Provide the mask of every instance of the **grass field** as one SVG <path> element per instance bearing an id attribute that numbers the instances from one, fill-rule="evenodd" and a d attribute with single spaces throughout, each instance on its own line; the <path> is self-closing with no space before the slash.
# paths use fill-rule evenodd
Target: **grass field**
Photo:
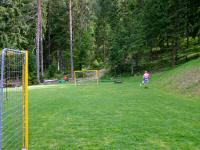
<path id="1" fill-rule="evenodd" d="M 102 83 L 98 86 L 94 85 L 76 86 L 64 84 L 55 86 L 35 87 L 30 87 L 30 100 L 29 104 L 30 110 L 30 150 L 46 150 L 87 149 L 118 149 L 122 150 L 131 149 L 150 149 L 154 150 L 163 149 L 169 150 L 173 149 L 188 150 L 196 150 L 200 149 L 200 96 L 190 97 L 166 91 L 157 85 L 160 75 L 155 75 L 149 89 L 145 89 L 139 86 L 140 79 L 131 77 L 125 78 L 123 84 L 106 83 Z"/>

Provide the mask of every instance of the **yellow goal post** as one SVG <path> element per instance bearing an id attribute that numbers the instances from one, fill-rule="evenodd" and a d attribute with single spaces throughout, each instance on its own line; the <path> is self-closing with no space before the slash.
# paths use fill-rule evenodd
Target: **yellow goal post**
<path id="1" fill-rule="evenodd" d="M 77 87 L 77 82 L 83 80 L 81 81 L 90 80 L 95 80 L 97 85 L 99 85 L 99 70 L 78 70 L 74 71 L 74 82 Z M 80 75 L 81 73 L 81 77 Z"/>

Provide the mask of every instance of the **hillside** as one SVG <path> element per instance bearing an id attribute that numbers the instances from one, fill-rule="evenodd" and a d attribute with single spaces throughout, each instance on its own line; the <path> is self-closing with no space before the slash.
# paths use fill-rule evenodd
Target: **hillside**
<path id="1" fill-rule="evenodd" d="M 156 74 L 154 80 L 155 78 L 156 82 L 152 84 L 157 84 L 157 86 L 166 90 L 168 90 L 182 93 L 192 95 L 200 95 L 200 59 L 196 59 L 196 60 L 191 61 L 177 67 L 171 70 L 169 70 Z"/>

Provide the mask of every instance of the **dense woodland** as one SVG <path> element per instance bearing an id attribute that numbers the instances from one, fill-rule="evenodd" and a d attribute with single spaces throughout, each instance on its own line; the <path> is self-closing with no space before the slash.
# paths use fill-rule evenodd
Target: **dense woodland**
<path id="1" fill-rule="evenodd" d="M 151 71 L 173 66 L 178 64 L 200 56 L 200 0 L 37 0 L 0 0 L 0 48 L 29 49 L 29 78 L 32 83 L 38 82 L 45 78 L 61 78 L 64 73 L 71 75 L 71 60 L 73 60 L 74 70 L 89 69 L 101 69 L 106 68 L 114 75 L 125 74 L 129 74 L 133 75 L 146 69 Z M 70 7 L 71 9 L 72 33 L 71 40 L 72 38 L 71 47 L 73 51 L 70 51 Z"/>

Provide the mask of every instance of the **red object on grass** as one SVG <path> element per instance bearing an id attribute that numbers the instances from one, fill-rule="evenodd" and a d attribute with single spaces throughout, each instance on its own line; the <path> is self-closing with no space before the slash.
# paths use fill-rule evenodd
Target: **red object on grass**
<path id="1" fill-rule="evenodd" d="M 66 81 L 68 81 L 68 76 L 66 74 L 64 77 L 65 82 Z"/>

